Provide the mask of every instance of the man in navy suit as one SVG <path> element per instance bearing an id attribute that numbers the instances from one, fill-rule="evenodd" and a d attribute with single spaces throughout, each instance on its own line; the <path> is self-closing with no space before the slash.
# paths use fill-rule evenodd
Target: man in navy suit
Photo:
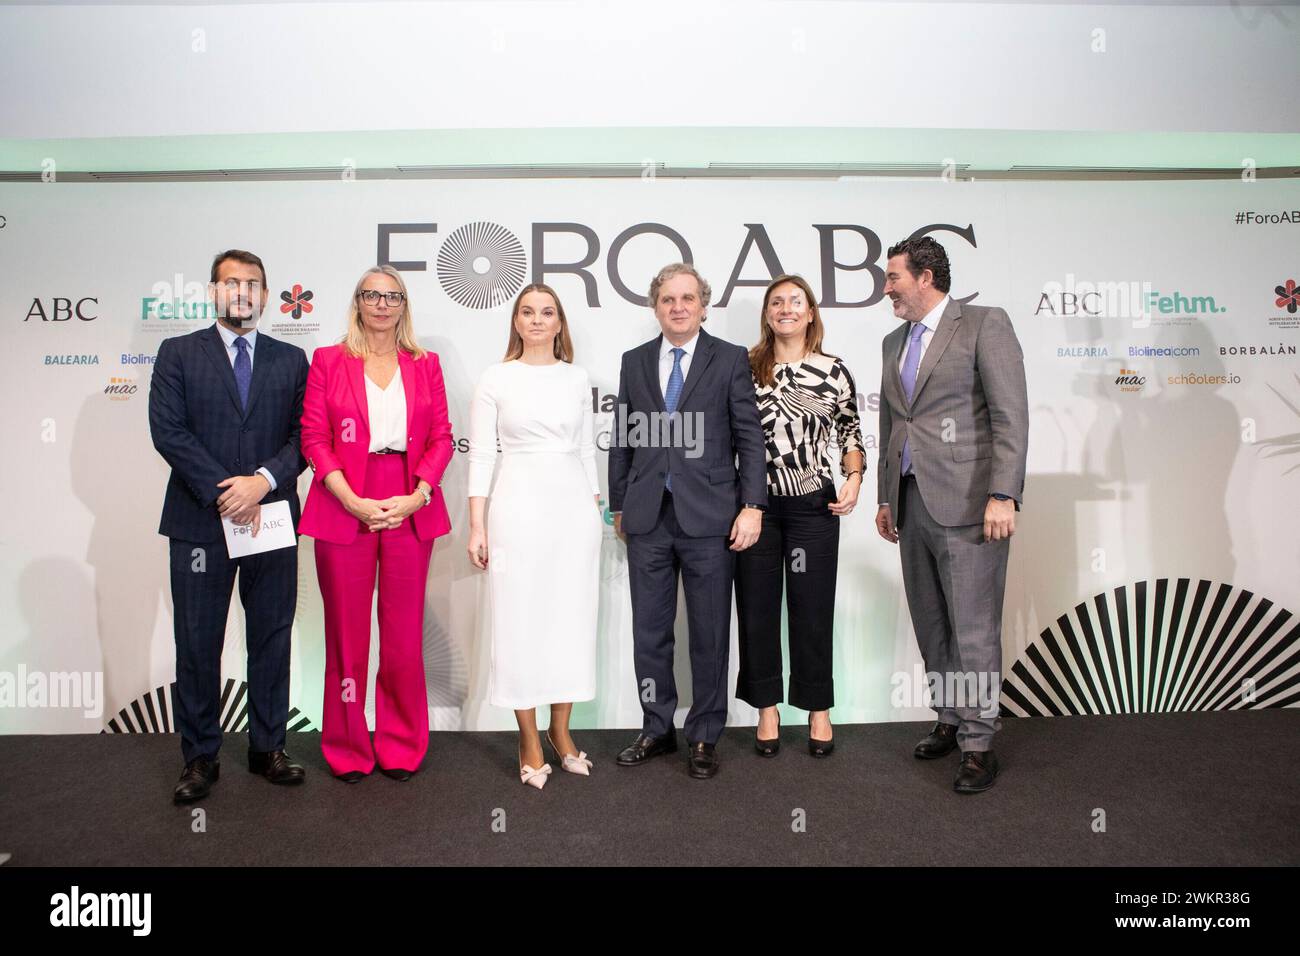
<path id="1" fill-rule="evenodd" d="M 648 299 L 663 334 L 623 355 L 614 432 L 609 449 L 609 495 L 616 528 L 627 544 L 632 605 L 635 668 L 643 711 L 643 729 L 634 742 L 617 756 L 619 765 L 636 766 L 659 754 L 677 751 L 674 717 L 677 699 L 673 665 L 678 578 L 682 577 L 687 605 L 693 699 L 683 727 L 690 750 L 689 775 L 707 779 L 718 771 L 715 745 L 726 723 L 732 587 L 735 554 L 757 541 L 767 500 L 765 443 L 746 349 L 709 335 L 700 328 L 711 296 L 709 285 L 691 265 L 677 263 L 663 268 L 652 282 Z"/>
<path id="2" fill-rule="evenodd" d="M 257 333 L 256 324 L 269 296 L 261 258 L 242 250 L 228 250 L 214 258 L 208 294 L 219 316 L 216 326 L 162 341 L 154 366 L 149 401 L 149 418 L 153 445 L 171 467 L 159 532 L 170 539 L 170 571 L 177 659 L 174 712 L 186 767 L 172 795 L 176 803 L 189 803 L 206 796 L 219 774 L 218 752 L 222 742 L 220 660 L 236 569 L 245 614 L 248 661 L 249 769 L 278 784 L 301 784 L 305 772 L 285 754 L 291 630 L 297 598 L 297 548 L 282 548 L 231 560 L 226 553 L 222 517 L 260 529 L 261 504 L 287 500 L 296 531 L 299 513 L 296 482 L 306 463 L 300 451 L 300 431 L 308 364 L 302 349 Z"/>

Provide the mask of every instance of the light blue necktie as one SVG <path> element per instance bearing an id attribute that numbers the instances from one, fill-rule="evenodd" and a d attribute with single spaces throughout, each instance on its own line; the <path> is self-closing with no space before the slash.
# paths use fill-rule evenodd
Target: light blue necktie
<path id="1" fill-rule="evenodd" d="M 681 366 L 681 360 L 685 353 L 683 348 L 677 346 L 671 350 L 674 357 L 674 364 L 669 376 L 665 396 L 665 408 L 670 415 L 674 413 L 683 388 L 684 382 Z M 666 489 L 671 493 L 671 473 L 669 473 L 666 480 Z"/>
<path id="2" fill-rule="evenodd" d="M 246 409 L 251 380 L 251 361 L 248 343 L 244 337 L 240 335 L 235 342 L 237 352 L 233 368 L 235 378 L 241 401 L 241 409 Z"/>
<path id="3" fill-rule="evenodd" d="M 909 345 L 901 375 L 906 398 L 910 406 L 913 399 L 922 350 L 922 337 L 926 327 L 920 322 L 916 322 L 910 334 Z M 910 441 L 905 441 L 902 453 L 901 466 L 901 474 L 907 475 L 911 470 Z"/>

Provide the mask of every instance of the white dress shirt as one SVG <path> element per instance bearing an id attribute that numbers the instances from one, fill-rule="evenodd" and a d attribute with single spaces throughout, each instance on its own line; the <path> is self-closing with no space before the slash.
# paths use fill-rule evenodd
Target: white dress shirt
<path id="1" fill-rule="evenodd" d="M 669 380 L 674 363 L 673 344 L 664 336 L 661 340 L 661 344 L 659 360 L 659 382 L 662 394 L 666 397 Z M 698 341 L 699 333 L 697 329 L 696 334 L 687 342 L 680 347 L 684 350 L 684 354 L 681 358 L 680 365 L 684 383 L 689 370 L 691 360 Z"/>
<path id="2" fill-rule="evenodd" d="M 217 328 L 226 348 L 227 353 L 233 369 L 234 364 L 239 351 L 235 343 L 241 336 L 218 321 Z M 247 350 L 251 369 L 253 365 L 257 334 L 256 329 L 252 329 L 242 335 L 248 346 Z M 275 478 L 267 468 L 261 467 L 255 472 L 266 478 L 273 492 L 277 487 L 277 483 Z"/>
<path id="3" fill-rule="evenodd" d="M 926 350 L 950 300 L 950 296 L 945 294 L 942 300 L 920 321 L 925 328 L 921 335 L 921 354 L 918 360 L 918 372 Z M 905 342 L 899 362 L 899 370 L 901 375 L 906 362 L 907 355 L 910 345 L 910 338 L 915 329 L 908 328 L 908 337 Z"/>
<path id="4" fill-rule="evenodd" d="M 363 374 L 367 396 L 370 439 L 369 452 L 377 452 L 386 448 L 404 452 L 407 447 L 406 422 L 407 413 L 405 392 L 399 365 L 387 387 L 382 389 L 367 376 Z"/>

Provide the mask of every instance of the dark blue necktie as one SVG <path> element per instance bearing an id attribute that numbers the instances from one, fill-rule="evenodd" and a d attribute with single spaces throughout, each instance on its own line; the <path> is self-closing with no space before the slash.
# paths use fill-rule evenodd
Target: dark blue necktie
<path id="1" fill-rule="evenodd" d="M 922 348 L 922 337 L 926 327 L 920 322 L 916 322 L 911 332 L 908 350 L 905 358 L 901 375 L 906 397 L 909 404 L 913 401 Z M 902 453 L 901 474 L 907 475 L 911 470 L 910 441 L 905 441 Z"/>
<path id="2" fill-rule="evenodd" d="M 683 388 L 684 380 L 681 367 L 681 360 L 685 353 L 683 348 L 676 347 L 671 350 L 674 357 L 674 364 L 669 376 L 665 396 L 665 406 L 667 411 L 671 416 L 675 411 Z M 666 478 L 666 488 L 671 493 L 671 472 Z"/>
<path id="3" fill-rule="evenodd" d="M 241 336 L 236 339 L 237 353 L 234 364 L 233 369 L 241 403 L 241 409 L 246 409 L 248 396 L 251 383 L 251 361 L 248 342 Z"/>

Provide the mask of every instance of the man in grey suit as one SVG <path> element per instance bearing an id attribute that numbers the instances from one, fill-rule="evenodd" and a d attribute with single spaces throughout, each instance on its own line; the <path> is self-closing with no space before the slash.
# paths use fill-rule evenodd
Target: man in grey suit
<path id="1" fill-rule="evenodd" d="M 678 262 L 661 269 L 652 282 L 648 299 L 663 333 L 622 356 L 617 410 L 609 451 L 609 498 L 617 532 L 626 541 L 632 608 L 635 669 L 643 712 L 643 731 L 618 756 L 619 766 L 635 766 L 677 749 L 674 720 L 677 698 L 673 667 L 678 580 L 680 575 L 686 597 L 693 698 L 683 727 L 689 747 L 688 774 L 699 779 L 713 777 L 719 768 L 715 747 L 726 723 L 730 620 L 735 554 L 758 540 L 767 503 L 765 443 L 746 349 L 711 336 L 700 327 L 710 300 L 710 286 L 691 265 Z"/>
<path id="2" fill-rule="evenodd" d="M 902 325 L 883 339 L 877 529 L 883 539 L 900 544 L 904 588 L 939 722 L 913 753 L 922 760 L 942 757 L 960 745 L 962 760 L 953 787 L 959 794 L 989 790 L 999 771 L 991 740 L 1000 726 L 1001 625 L 1009 543 L 1023 494 L 1028 432 L 1028 407 L 1022 351 L 1007 313 L 999 308 L 959 304 L 949 296 L 950 268 L 944 247 L 930 237 L 903 240 L 889 249 L 885 290 Z"/>

